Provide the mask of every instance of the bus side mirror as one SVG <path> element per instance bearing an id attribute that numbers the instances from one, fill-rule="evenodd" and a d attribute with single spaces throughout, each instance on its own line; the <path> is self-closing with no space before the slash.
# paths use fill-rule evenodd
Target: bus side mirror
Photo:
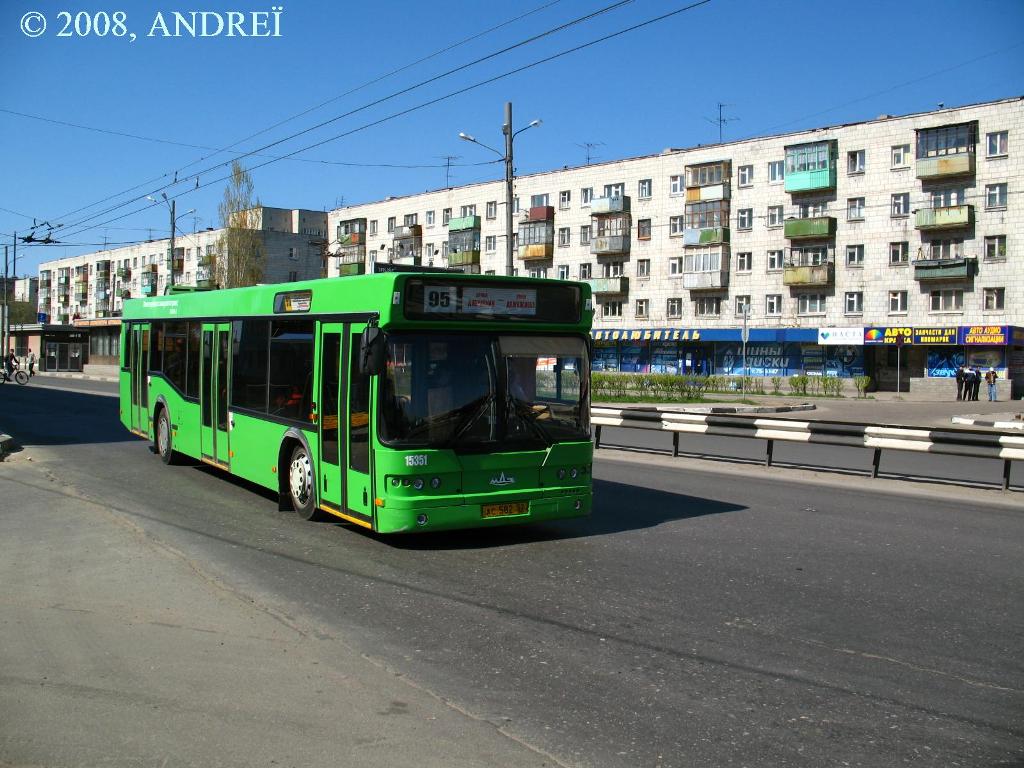
<path id="1" fill-rule="evenodd" d="M 386 338 L 384 333 L 378 326 L 369 326 L 364 329 L 361 337 L 360 350 L 360 373 L 364 375 L 378 375 L 384 372 L 386 363 Z"/>

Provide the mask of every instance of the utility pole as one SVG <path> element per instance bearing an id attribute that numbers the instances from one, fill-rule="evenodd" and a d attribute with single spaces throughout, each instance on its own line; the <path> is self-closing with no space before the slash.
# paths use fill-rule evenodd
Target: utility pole
<path id="1" fill-rule="evenodd" d="M 170 208 L 170 219 L 171 223 L 170 238 L 170 260 L 169 279 L 168 286 L 174 287 L 174 264 L 175 244 L 176 240 L 175 236 L 176 224 L 176 200 L 172 197 Z"/>
<path id="2" fill-rule="evenodd" d="M 512 103 L 507 101 L 505 109 L 505 123 L 502 130 L 505 136 L 506 204 L 506 275 L 511 277 L 514 273 L 513 234 L 513 199 L 514 195 L 513 184 L 514 171 L 513 152 Z"/>
<path id="3" fill-rule="evenodd" d="M 2 345 L 2 354 L 6 356 L 8 347 L 8 300 L 7 296 L 8 276 L 8 248 L 5 244 L 4 249 L 4 280 L 3 293 L 2 316 L 0 316 L 0 345 Z"/>
<path id="4" fill-rule="evenodd" d="M 730 106 L 732 105 L 719 102 L 717 103 L 718 111 L 718 119 L 706 118 L 704 119 L 713 124 L 717 124 L 719 129 L 719 144 L 723 143 L 723 128 L 726 123 L 739 120 L 739 118 L 724 118 L 722 112 L 724 107 Z"/>

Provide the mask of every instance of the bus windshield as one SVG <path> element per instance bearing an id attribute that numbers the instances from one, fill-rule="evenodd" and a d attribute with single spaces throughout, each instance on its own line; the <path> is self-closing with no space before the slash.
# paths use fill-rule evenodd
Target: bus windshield
<path id="1" fill-rule="evenodd" d="M 451 448 L 465 453 L 543 448 L 557 442 L 589 440 L 588 361 L 587 346 L 582 337 L 498 334 L 441 334 L 430 332 L 389 332 L 387 374 L 381 378 L 380 405 L 380 441 L 393 447 Z"/>

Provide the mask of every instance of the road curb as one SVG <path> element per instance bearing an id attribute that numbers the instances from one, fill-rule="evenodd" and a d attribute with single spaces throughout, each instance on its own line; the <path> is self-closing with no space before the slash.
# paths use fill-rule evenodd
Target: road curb
<path id="1" fill-rule="evenodd" d="M 1009 421 L 999 421 L 976 418 L 964 416 L 953 416 L 951 419 L 952 423 L 966 425 L 981 427 L 986 427 L 999 429 L 1024 430 L 1024 421 L 1019 420 Z"/>
<path id="2" fill-rule="evenodd" d="M 781 406 L 750 406 L 746 405 L 728 406 L 717 405 L 701 406 L 643 405 L 624 405 L 619 408 L 623 410 L 676 413 L 717 414 L 739 414 L 780 413 L 815 410 L 817 406 L 809 403 Z M 592 407 L 598 408 L 605 407 L 617 407 L 611 404 L 592 403 Z"/>
<path id="3" fill-rule="evenodd" d="M 104 382 L 111 383 L 116 383 L 120 380 L 115 377 L 73 373 L 59 373 L 37 372 L 36 376 L 39 376 L 50 379 L 65 380 L 83 380 Z"/>

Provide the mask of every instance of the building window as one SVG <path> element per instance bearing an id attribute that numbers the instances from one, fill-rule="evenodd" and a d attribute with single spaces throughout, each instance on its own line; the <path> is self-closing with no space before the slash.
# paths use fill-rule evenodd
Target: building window
<path id="1" fill-rule="evenodd" d="M 782 269 L 783 263 L 783 250 L 769 250 L 767 253 L 767 271 L 777 271 Z"/>
<path id="2" fill-rule="evenodd" d="M 765 314 L 768 316 L 779 316 L 782 312 L 782 294 L 768 294 L 765 298 Z"/>
<path id="3" fill-rule="evenodd" d="M 563 280 L 569 280 L 569 265 L 558 265 L 558 279 Z"/>
<path id="4" fill-rule="evenodd" d="M 907 264 L 909 260 L 909 244 L 906 240 L 901 242 L 891 242 L 889 245 L 889 261 L 890 265 L 900 265 Z"/>
<path id="5" fill-rule="evenodd" d="M 963 238 L 950 238 L 933 240 L 928 243 L 929 258 L 933 260 L 940 260 L 961 258 L 963 254 Z"/>
<path id="6" fill-rule="evenodd" d="M 513 213 L 519 213 L 520 209 L 520 201 L 518 196 L 514 196 L 512 201 L 513 209 Z"/>
<path id="7" fill-rule="evenodd" d="M 571 190 L 564 190 L 559 192 L 559 208 L 562 210 L 570 208 L 571 198 Z"/>
<path id="8" fill-rule="evenodd" d="M 545 193 L 546 194 L 535 194 L 531 196 L 531 207 L 547 207 L 549 204 L 549 195 Z"/>
<path id="9" fill-rule="evenodd" d="M 719 316 L 721 308 L 721 297 L 698 297 L 694 302 L 694 307 L 695 315 L 700 316 Z"/>
<path id="10" fill-rule="evenodd" d="M 435 223 L 435 210 L 428 210 L 425 214 L 425 220 L 427 226 L 433 226 Z"/>
<path id="11" fill-rule="evenodd" d="M 682 195 L 685 191 L 685 179 L 683 175 L 672 175 L 670 178 L 670 195 Z"/>
<path id="12" fill-rule="evenodd" d="M 440 255 L 442 259 L 447 260 L 449 253 L 449 241 L 444 241 L 441 245 L 441 251 Z"/>
<path id="13" fill-rule="evenodd" d="M 637 262 L 637 277 L 644 278 L 648 278 L 650 275 L 650 259 L 639 259 Z"/>
<path id="14" fill-rule="evenodd" d="M 783 224 L 783 206 L 768 206 L 767 225 L 769 228 L 776 227 L 781 227 Z"/>
<path id="15" fill-rule="evenodd" d="M 768 179 L 770 184 L 775 183 L 780 183 L 784 181 L 785 171 L 785 163 L 784 159 L 779 161 L 773 161 L 768 163 Z"/>
<path id="16" fill-rule="evenodd" d="M 460 217 L 466 218 L 464 217 L 476 216 L 476 204 L 472 204 L 468 205 L 464 205 L 460 207 Z"/>
<path id="17" fill-rule="evenodd" d="M 845 313 L 849 315 L 854 314 L 863 314 L 863 292 L 858 291 L 856 292 L 846 292 L 845 297 Z"/>
<path id="18" fill-rule="evenodd" d="M 395 230 L 396 224 L 396 217 L 392 216 L 393 217 L 388 217 L 387 222 L 387 232 L 392 234 Z"/>
<path id="19" fill-rule="evenodd" d="M 985 236 L 985 259 L 991 261 L 1006 259 L 1006 235 Z"/>
<path id="20" fill-rule="evenodd" d="M 378 231 L 378 224 L 377 220 L 370 220 L 368 228 L 368 235 L 376 235 Z"/>
<path id="21" fill-rule="evenodd" d="M 680 319 L 682 316 L 682 298 L 670 298 L 667 300 L 666 311 L 666 315 L 667 319 Z"/>
<path id="22" fill-rule="evenodd" d="M 995 184 L 986 185 L 986 209 L 999 209 L 1007 207 L 1008 186 L 1007 183 L 999 183 Z"/>
<path id="23" fill-rule="evenodd" d="M 569 246 L 571 241 L 571 231 L 569 227 L 563 227 L 558 229 L 558 245 L 561 247 Z"/>
<path id="24" fill-rule="evenodd" d="M 901 145 L 895 145 L 891 147 L 891 168 L 898 169 L 909 167 L 910 155 L 910 144 L 903 144 Z"/>
<path id="25" fill-rule="evenodd" d="M 740 187 L 748 187 L 753 185 L 754 169 L 753 165 L 745 165 L 738 168 L 738 183 Z"/>
<path id="26" fill-rule="evenodd" d="M 638 219 L 638 231 L 637 236 L 639 240 L 651 240 L 651 219 Z"/>
<path id="27" fill-rule="evenodd" d="M 752 229 L 753 217 L 753 209 L 748 208 L 746 209 L 738 209 L 737 226 L 739 230 L 748 230 Z"/>
<path id="28" fill-rule="evenodd" d="M 649 314 L 649 299 L 638 299 L 635 303 L 635 316 L 638 318 L 647 318 Z"/>
<path id="29" fill-rule="evenodd" d="M 297 260 L 298 258 L 297 251 L 295 247 L 289 247 L 288 252 L 288 256 L 290 260 Z"/>
<path id="30" fill-rule="evenodd" d="M 847 214 L 848 221 L 856 221 L 863 220 L 864 216 L 865 202 L 865 198 L 861 197 L 848 199 Z"/>
<path id="31" fill-rule="evenodd" d="M 1001 287 L 993 287 L 991 288 L 984 288 L 983 301 L 983 309 L 986 311 L 996 311 L 1005 309 L 1005 288 Z"/>
<path id="32" fill-rule="evenodd" d="M 678 276 L 682 274 L 683 270 L 683 256 L 669 257 L 669 272 L 670 276 Z"/>
<path id="33" fill-rule="evenodd" d="M 846 266 L 852 268 L 862 268 L 864 263 L 864 244 L 858 244 L 856 245 L 846 245 Z"/>
<path id="34" fill-rule="evenodd" d="M 581 188 L 580 192 L 581 204 L 583 206 L 589 206 L 592 200 L 593 196 L 593 190 L 590 186 L 586 188 Z"/>
<path id="35" fill-rule="evenodd" d="M 682 235 L 685 227 L 685 216 L 673 216 L 669 218 L 670 230 L 670 237 L 677 237 Z"/>
<path id="36" fill-rule="evenodd" d="M 863 174 L 865 171 L 865 162 L 866 154 L 864 149 L 847 152 L 847 171 L 849 175 Z"/>
<path id="37" fill-rule="evenodd" d="M 685 208 L 687 222 L 685 227 L 698 229 L 724 227 L 729 225 L 729 202 L 725 200 L 714 200 L 709 201 L 686 203 Z"/>
<path id="38" fill-rule="evenodd" d="M 908 300 L 908 291 L 889 291 L 889 314 L 903 314 L 907 312 Z"/>
<path id="39" fill-rule="evenodd" d="M 288 282 L 294 282 L 298 281 L 298 271 L 289 271 Z"/>
<path id="40" fill-rule="evenodd" d="M 825 294 L 800 294 L 798 298 L 798 315 L 817 315 L 824 314 L 826 310 L 826 298 Z"/>
<path id="41" fill-rule="evenodd" d="M 903 217 L 909 215 L 910 210 L 909 193 L 903 193 L 891 194 L 891 217 Z"/>
<path id="42" fill-rule="evenodd" d="M 485 237 L 485 251 L 490 252 L 496 251 L 496 236 L 490 235 Z"/>
<path id="43" fill-rule="evenodd" d="M 1002 157 L 1008 155 L 1008 131 L 1003 131 L 987 133 L 987 157 Z"/>
<path id="44" fill-rule="evenodd" d="M 973 153 L 975 149 L 976 137 L 976 123 L 964 123 L 933 128 L 917 130 L 917 148 L 916 155 L 918 159 L 968 153 Z"/>
<path id="45" fill-rule="evenodd" d="M 418 214 L 414 213 L 410 214 L 404 214 L 404 226 L 415 226 L 418 222 Z"/>
<path id="46" fill-rule="evenodd" d="M 957 188 L 949 188 L 942 190 L 933 191 L 931 195 L 931 204 L 932 208 L 939 208 L 963 205 L 966 193 L 963 187 Z"/>
<path id="47" fill-rule="evenodd" d="M 608 184 L 603 187 L 603 196 L 607 198 L 623 197 L 624 195 L 625 183 L 617 183 L 613 184 Z"/>
<path id="48" fill-rule="evenodd" d="M 592 278 L 592 263 L 581 263 L 579 267 L 579 280 L 587 280 Z"/>
<path id="49" fill-rule="evenodd" d="M 534 267 L 529 270 L 529 276 L 532 278 L 547 278 L 547 271 L 548 271 L 546 267 Z"/>
<path id="50" fill-rule="evenodd" d="M 752 252 L 741 252 L 737 254 L 736 268 L 737 272 L 750 272 L 752 269 Z"/>
<path id="51" fill-rule="evenodd" d="M 591 241 L 591 225 L 582 225 L 580 228 L 580 245 L 585 246 L 589 245 Z"/>
<path id="52" fill-rule="evenodd" d="M 641 179 L 638 183 L 638 199 L 648 199 L 652 197 L 653 184 L 651 179 Z"/>
<path id="53" fill-rule="evenodd" d="M 735 315 L 741 317 L 749 313 L 751 305 L 751 295 L 737 295 L 735 301 Z"/>
<path id="54" fill-rule="evenodd" d="M 613 261 L 602 264 L 602 277 L 608 278 L 615 277 L 621 277 L 624 273 L 624 262 L 620 261 Z"/>
<path id="55" fill-rule="evenodd" d="M 452 217 L 452 208 L 444 208 L 442 212 L 442 225 L 448 225 Z"/>
<path id="56" fill-rule="evenodd" d="M 964 291 L 961 289 L 944 289 L 930 291 L 930 303 L 931 311 L 936 312 L 947 312 L 962 311 L 963 307 L 963 297 Z"/>
<path id="57" fill-rule="evenodd" d="M 496 201 L 488 201 L 485 208 L 486 214 L 486 219 L 491 220 L 496 219 L 497 215 L 497 205 L 498 205 Z"/>

